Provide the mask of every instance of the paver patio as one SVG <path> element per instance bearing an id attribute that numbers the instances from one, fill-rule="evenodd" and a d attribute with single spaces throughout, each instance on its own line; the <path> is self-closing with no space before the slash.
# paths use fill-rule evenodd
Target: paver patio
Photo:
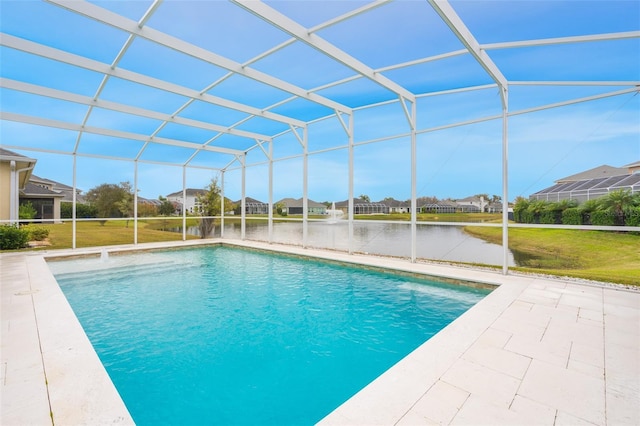
<path id="1" fill-rule="evenodd" d="M 613 286 L 599 286 L 540 277 L 508 275 L 471 269 L 415 263 L 399 260 L 256 243 L 224 240 L 229 244 L 268 249 L 341 261 L 501 285 L 486 298 L 350 399 L 319 423 L 326 425 L 393 424 L 445 424 L 640 425 L 640 292 Z M 55 252 L 0 255 L 0 276 L 2 284 L 2 396 L 1 424 L 5 425 L 46 424 L 54 421 L 58 424 L 133 424 L 132 419 L 48 268 L 44 257 Z M 54 254 L 100 253 L 100 248 L 60 251 Z M 137 248 L 163 248 L 169 244 L 140 244 Z M 109 251 L 130 250 L 135 246 L 109 247 Z M 183 244 L 203 244 L 199 240 Z"/>

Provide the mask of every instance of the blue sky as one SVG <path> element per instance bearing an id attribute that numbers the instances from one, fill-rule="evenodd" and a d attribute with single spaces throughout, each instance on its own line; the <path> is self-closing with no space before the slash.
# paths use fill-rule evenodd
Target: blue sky
<path id="1" fill-rule="evenodd" d="M 605 164 L 617 167 L 640 160 L 640 95 L 631 93 L 509 117 L 509 199 L 528 195 L 552 184 L 556 179 Z M 417 102 L 417 195 L 460 198 L 479 193 L 502 194 L 502 121 L 497 119 L 438 131 L 428 130 L 462 121 L 498 116 L 501 112 L 500 96 L 495 86 L 478 90 L 419 98 Z M 133 158 L 140 154 L 137 175 L 139 194 L 150 199 L 182 189 L 183 168 L 163 163 L 185 163 L 194 152 L 189 148 L 150 144 L 143 151 L 144 141 L 83 132 L 78 144 L 78 132 L 4 120 L 0 124 L 1 145 L 39 160 L 34 174 L 72 185 L 72 156 L 38 151 L 71 152 L 77 147 L 77 186 L 86 191 L 99 184 L 136 180 Z M 603 81 L 640 82 L 640 38 L 491 50 L 486 51 L 509 82 L 509 112 L 627 89 L 629 84 L 614 86 L 530 86 L 514 84 L 525 81 Z M 452 1 L 450 2 L 480 44 L 635 31 L 640 31 L 640 1 Z M 397 101 L 362 110 L 364 105 L 398 99 L 388 89 L 363 78 L 316 92 L 320 95 L 355 109 L 354 195 L 367 194 L 373 201 L 388 197 L 407 200 L 411 195 L 411 150 L 407 121 Z M 229 127 L 248 117 L 246 113 L 217 106 L 200 99 L 187 105 L 186 90 L 200 91 L 227 74 L 225 69 L 137 36 L 118 64 L 118 69 L 162 80 L 181 88 L 179 93 L 170 93 L 118 74 L 109 78 L 98 99 L 186 118 Z M 426 2 L 400 1 L 384 5 L 320 31 L 316 34 L 374 70 L 462 49 L 462 45 Z M 147 22 L 147 26 L 242 64 L 291 37 L 233 4 L 220 1 L 165 1 Z M 111 64 L 128 38 L 125 32 L 48 3 L 0 0 L 2 33 L 91 59 L 96 64 Z M 272 112 L 304 121 L 315 120 L 309 126 L 309 150 L 323 152 L 309 156 L 308 197 L 317 201 L 341 201 L 348 197 L 348 139 L 331 109 L 302 99 L 270 108 Z M 0 47 L 1 77 L 89 97 L 94 97 L 104 74 L 55 61 L 5 45 Z M 351 69 L 324 56 L 306 44 L 296 42 L 248 67 L 268 74 L 308 91 L 355 75 Z M 255 145 L 253 140 L 133 115 L 95 107 L 87 118 L 86 126 L 202 144 L 245 150 Z M 469 54 L 380 73 L 418 95 L 493 83 Z M 276 137 L 274 141 L 274 199 L 302 196 L 302 159 L 302 147 L 281 122 L 254 117 L 238 125 L 237 129 Z M 66 123 L 81 124 L 88 111 L 86 105 L 2 87 L 0 91 L 1 111 Z M 264 109 L 292 97 L 290 93 L 236 74 L 221 81 L 205 94 Z M 266 3 L 308 29 L 368 3 L 352 1 L 279 1 Z M 250 149 L 246 177 L 246 195 L 266 202 L 268 195 L 268 169 L 261 149 Z M 145 1 L 110 1 L 93 3 L 138 22 L 152 2 Z M 223 168 L 233 162 L 232 156 L 201 151 L 189 164 L 201 167 Z M 236 161 L 225 174 L 226 195 L 235 200 L 240 198 L 241 172 Z M 186 168 L 186 186 L 201 188 L 218 172 L 199 168 Z M 119 157 L 122 161 L 105 160 L 94 156 Z"/>

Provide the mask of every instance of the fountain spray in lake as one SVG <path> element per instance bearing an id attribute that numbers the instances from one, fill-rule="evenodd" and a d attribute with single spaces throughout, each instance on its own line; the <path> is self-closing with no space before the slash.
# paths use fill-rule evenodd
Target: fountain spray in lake
<path id="1" fill-rule="evenodd" d="M 337 210 L 335 207 L 335 202 L 332 202 L 331 209 L 327 209 L 327 213 L 329 216 L 328 222 L 331 223 L 335 223 L 340 219 L 342 218 L 343 214 L 344 214 L 342 210 Z"/>

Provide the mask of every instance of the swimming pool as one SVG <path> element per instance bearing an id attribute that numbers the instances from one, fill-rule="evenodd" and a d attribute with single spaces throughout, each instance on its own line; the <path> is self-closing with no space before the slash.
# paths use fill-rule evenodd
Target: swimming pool
<path id="1" fill-rule="evenodd" d="M 430 283 L 416 278 L 229 247 L 208 247 L 143 253 L 132 256 L 112 256 L 108 259 L 84 259 L 50 263 L 54 274 L 137 424 L 311 424 L 319 420 L 364 386 L 484 297 L 490 291 L 446 284 Z"/>

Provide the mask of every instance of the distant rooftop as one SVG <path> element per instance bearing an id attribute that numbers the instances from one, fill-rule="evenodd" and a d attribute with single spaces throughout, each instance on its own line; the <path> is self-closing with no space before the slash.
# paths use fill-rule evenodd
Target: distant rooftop
<path id="1" fill-rule="evenodd" d="M 202 194 L 206 192 L 206 190 L 201 188 L 187 188 L 186 191 L 186 196 L 196 196 Z M 177 191 L 167 195 L 167 197 L 182 197 L 183 193 L 183 191 Z"/>
<path id="2" fill-rule="evenodd" d="M 635 169 L 640 169 L 640 160 L 628 164 L 622 167 L 629 169 L 630 169 L 633 171 L 637 170 Z"/>
<path id="3" fill-rule="evenodd" d="M 65 195 L 57 191 L 53 191 L 36 184 L 29 182 L 25 186 L 25 188 L 21 191 L 24 197 L 36 196 L 41 197 L 41 196 L 54 197 L 60 197 L 61 199 Z"/>
<path id="4" fill-rule="evenodd" d="M 629 166 L 619 167 L 614 167 L 607 165 L 603 165 L 572 175 L 554 181 L 559 184 L 562 183 L 574 182 L 583 180 L 600 178 L 607 177 L 618 176 L 630 174 Z"/>

